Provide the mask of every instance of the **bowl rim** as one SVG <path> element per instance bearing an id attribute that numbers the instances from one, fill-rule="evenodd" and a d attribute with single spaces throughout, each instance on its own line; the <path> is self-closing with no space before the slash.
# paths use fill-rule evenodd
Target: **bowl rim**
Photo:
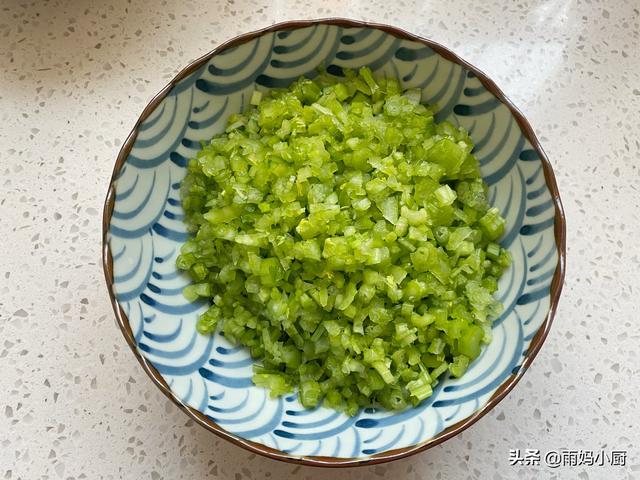
<path id="1" fill-rule="evenodd" d="M 497 405 L 516 385 L 530 366 L 548 335 L 558 304 L 564 281 L 566 265 L 566 220 L 556 180 L 550 162 L 529 122 L 521 112 L 493 81 L 482 71 L 437 42 L 390 25 L 337 17 L 286 21 L 233 37 L 184 67 L 145 107 L 122 146 L 117 157 L 104 204 L 102 231 L 102 263 L 110 299 L 118 325 L 135 356 L 145 372 L 162 392 L 166 396 L 194 421 L 219 436 L 253 453 L 284 462 L 320 467 L 347 467 L 373 465 L 400 459 L 429 449 L 455 436 L 475 423 Z M 109 227 L 115 203 L 115 181 L 131 150 L 139 132 L 139 128 L 176 84 L 205 64 L 217 54 L 271 32 L 298 29 L 321 24 L 378 29 L 401 39 L 405 39 L 420 43 L 432 49 L 444 58 L 457 64 L 474 73 L 481 83 L 503 104 L 508 108 L 525 136 L 540 157 L 546 185 L 551 194 L 554 207 L 554 234 L 558 260 L 550 287 L 550 305 L 544 321 L 532 339 L 521 366 L 516 373 L 512 373 L 498 388 L 482 408 L 426 441 L 407 447 L 385 451 L 368 457 L 358 458 L 348 458 L 309 456 L 295 456 L 237 436 L 225 430 L 200 412 L 185 404 L 173 393 L 160 373 L 139 351 L 127 317 L 115 296 L 112 252 L 108 240 Z"/>

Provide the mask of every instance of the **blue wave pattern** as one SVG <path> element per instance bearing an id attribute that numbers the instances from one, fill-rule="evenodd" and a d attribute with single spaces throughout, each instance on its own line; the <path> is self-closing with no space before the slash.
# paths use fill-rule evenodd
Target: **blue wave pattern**
<path id="1" fill-rule="evenodd" d="M 418 43 L 398 39 L 379 30 L 321 25 L 289 31 L 272 32 L 222 53 L 175 86 L 140 128 L 140 133 L 116 183 L 116 204 L 110 227 L 110 243 L 114 258 L 115 287 L 118 301 L 127 314 L 141 354 L 158 369 L 179 399 L 195 408 L 232 433 L 294 455 L 313 455 L 358 458 L 426 441 L 481 408 L 510 373 L 517 371 L 534 335 L 548 311 L 550 283 L 558 260 L 553 232 L 554 211 L 538 157 L 505 106 L 499 103 L 474 75 Z M 178 191 L 187 160 L 195 154 L 200 142 L 223 130 L 228 114 L 244 109 L 253 91 L 285 86 L 302 74 L 313 78 L 321 65 L 335 75 L 343 75 L 343 68 L 369 65 L 379 75 L 400 77 L 407 88 L 423 87 L 423 101 L 439 105 L 438 120 L 447 119 L 468 129 L 477 144 L 475 150 L 493 202 L 507 219 L 508 230 L 502 243 L 514 256 L 514 265 L 500 281 L 499 295 L 506 309 L 493 328 L 494 339 L 461 380 L 443 380 L 432 397 L 414 409 L 398 413 L 367 409 L 350 418 L 323 407 L 305 411 L 294 394 L 277 400 L 251 384 L 251 359 L 245 350 L 231 346 L 220 334 L 208 338 L 195 333 L 195 320 L 207 305 L 187 303 L 180 292 L 189 280 L 175 271 L 175 258 L 186 235 Z"/>

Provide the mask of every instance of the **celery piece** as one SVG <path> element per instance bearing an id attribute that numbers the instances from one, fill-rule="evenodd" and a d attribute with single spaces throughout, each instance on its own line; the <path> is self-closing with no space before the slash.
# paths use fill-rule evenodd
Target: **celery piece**
<path id="1" fill-rule="evenodd" d="M 482 328 L 476 325 L 471 325 L 465 332 L 459 340 L 458 343 L 458 350 L 460 354 L 462 354 L 471 359 L 475 359 L 480 353 L 480 344 L 484 334 Z"/>
<path id="2" fill-rule="evenodd" d="M 454 377 L 458 378 L 462 376 L 466 372 L 469 362 L 469 358 L 464 355 L 454 356 L 453 361 L 449 366 L 449 370 Z"/>
<path id="3" fill-rule="evenodd" d="M 262 99 L 262 93 L 256 90 L 254 90 L 251 97 L 250 102 L 250 104 L 255 106 L 259 105 Z"/>
<path id="4" fill-rule="evenodd" d="M 457 197 L 456 191 L 452 190 L 450 186 L 446 184 L 444 184 L 434 191 L 434 194 L 438 202 L 441 206 L 445 206 L 453 204 L 453 203 Z"/>

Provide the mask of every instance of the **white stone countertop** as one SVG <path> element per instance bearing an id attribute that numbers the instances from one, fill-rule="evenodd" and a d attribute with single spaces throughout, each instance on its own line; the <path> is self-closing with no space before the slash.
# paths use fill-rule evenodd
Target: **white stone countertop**
<path id="1" fill-rule="evenodd" d="M 426 1 L 336 0 L 288 2 L 283 0 L 177 1 L 4 1 L 0 8 L 0 479 L 361 479 L 640 479 L 639 257 L 640 219 L 640 3 L 633 0 Z M 390 464 L 332 471 L 285 464 L 253 455 L 222 440 L 194 424 L 156 389 L 136 362 L 115 323 L 101 268 L 101 212 L 116 154 L 146 103 L 187 63 L 233 36 L 283 20 L 339 16 L 392 24 L 443 43 L 490 75 L 531 121 L 555 169 L 568 221 L 568 265 L 566 282 L 554 325 L 542 350 L 520 384 L 491 413 L 462 434 L 426 452 Z M 509 449 L 527 449 L 627 450 L 626 467 L 599 466 L 559 467 L 509 465 Z"/>

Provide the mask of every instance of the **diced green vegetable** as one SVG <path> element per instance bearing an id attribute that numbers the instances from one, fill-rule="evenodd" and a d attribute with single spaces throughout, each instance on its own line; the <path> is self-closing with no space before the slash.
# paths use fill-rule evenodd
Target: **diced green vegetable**
<path id="1" fill-rule="evenodd" d="M 466 371 L 468 367 L 469 362 L 469 358 L 464 355 L 454 356 L 453 362 L 449 366 L 449 370 L 454 377 L 458 378 L 462 376 Z"/>
<path id="2" fill-rule="evenodd" d="M 256 361 L 253 382 L 277 396 L 297 390 L 305 408 L 323 404 L 353 415 L 362 407 L 376 405 L 398 410 L 427 399 L 444 373 L 460 378 L 491 338 L 491 322 L 502 308 L 493 296 L 500 276 L 510 263 L 510 254 L 497 243 L 506 225 L 497 208 L 491 208 L 468 133 L 446 122 L 435 124 L 434 108 L 421 104 L 421 89 L 403 91 L 395 78 L 376 78 L 368 67 L 356 72 L 345 70 L 344 80 L 322 73 L 313 80 L 302 78 L 289 87 L 251 95 L 247 112 L 230 115 L 225 132 L 213 138 L 191 159 L 180 191 L 190 236 L 175 263 L 194 280 L 183 292 L 188 301 L 211 299 L 211 306 L 200 317 L 195 328 L 203 335 L 220 329 L 228 340 L 247 347 Z"/>
<path id="3" fill-rule="evenodd" d="M 444 184 L 434 191 L 434 194 L 440 206 L 447 206 L 453 204 L 457 196 L 456 191 L 452 190 L 450 186 L 446 184 Z"/>

